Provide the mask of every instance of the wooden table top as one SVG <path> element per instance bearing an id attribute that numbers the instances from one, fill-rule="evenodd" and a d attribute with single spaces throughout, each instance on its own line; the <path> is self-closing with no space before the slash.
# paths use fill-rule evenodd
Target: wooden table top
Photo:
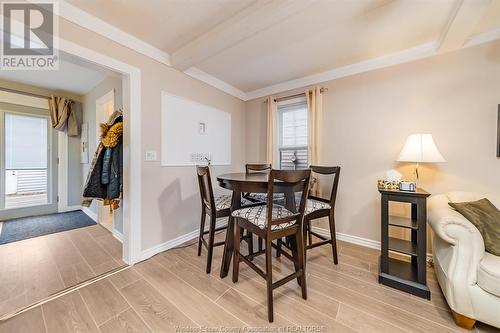
<path id="1" fill-rule="evenodd" d="M 269 178 L 269 174 L 267 173 L 252 173 L 248 174 L 244 172 L 240 172 L 242 173 L 230 173 L 219 175 L 217 178 L 218 181 L 244 182 L 262 183 L 263 182 L 267 183 Z"/>

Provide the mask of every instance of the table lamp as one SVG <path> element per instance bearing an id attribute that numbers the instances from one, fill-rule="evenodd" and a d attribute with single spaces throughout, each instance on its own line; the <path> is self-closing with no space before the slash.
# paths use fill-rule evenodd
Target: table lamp
<path id="1" fill-rule="evenodd" d="M 418 169 L 419 163 L 438 163 L 445 162 L 445 160 L 439 151 L 434 142 L 433 138 L 431 134 L 412 134 L 407 137 L 406 142 L 398 157 L 397 161 L 402 162 L 412 162 L 416 163 L 415 170 L 418 185 L 419 177 Z"/>

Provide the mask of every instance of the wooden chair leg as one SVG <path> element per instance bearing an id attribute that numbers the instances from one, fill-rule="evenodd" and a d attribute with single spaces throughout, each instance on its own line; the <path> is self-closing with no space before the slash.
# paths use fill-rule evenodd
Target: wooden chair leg
<path id="1" fill-rule="evenodd" d="M 337 265 L 338 263 L 337 245 L 336 240 L 335 220 L 333 213 L 329 215 L 329 223 L 330 229 L 331 241 L 333 256 L 334 264 Z"/>
<path id="2" fill-rule="evenodd" d="M 239 273 L 240 251 L 240 240 L 241 242 L 240 226 L 237 220 L 235 221 L 234 236 L 234 246 L 233 253 L 233 274 L 232 279 L 233 283 L 239 282 L 238 281 Z"/>
<path id="3" fill-rule="evenodd" d="M 216 216 L 212 214 L 210 217 L 210 222 L 209 237 L 208 248 L 207 261 L 206 272 L 208 275 L 211 271 L 211 268 L 213 252 L 214 244 L 215 228 Z"/>
<path id="4" fill-rule="evenodd" d="M 307 227 L 307 220 L 304 220 L 303 228 L 302 233 L 302 239 L 305 240 L 309 231 Z M 307 244 L 304 244 L 304 265 L 306 264 L 307 258 L 307 248 L 308 248 Z"/>
<path id="5" fill-rule="evenodd" d="M 304 262 L 305 254 L 305 249 L 303 237 L 303 233 L 300 229 L 296 234 L 297 252 L 296 260 L 298 261 L 298 265 L 297 266 L 298 270 L 302 270 L 302 274 L 300 278 L 300 283 L 302 294 L 302 298 L 306 300 L 307 298 L 306 278 L 305 265 L 305 260 Z"/>
<path id="6" fill-rule="evenodd" d="M 276 256 L 277 258 L 281 256 L 282 240 L 280 237 L 278 240 L 277 238 L 277 243 Z"/>
<path id="7" fill-rule="evenodd" d="M 272 276 L 272 247 L 270 239 L 266 239 L 266 249 L 265 247 L 266 255 L 266 278 L 267 294 L 268 314 L 268 318 L 269 322 L 273 322 L 273 299 Z"/>
<path id="8" fill-rule="evenodd" d="M 263 247 L 263 239 L 260 237 L 258 237 L 258 250 L 259 252 L 262 251 Z"/>
<path id="9" fill-rule="evenodd" d="M 253 240 L 253 234 L 249 231 L 247 231 L 248 241 L 247 240 L 248 246 L 248 254 L 251 255 L 254 253 Z"/>
<path id="10" fill-rule="evenodd" d="M 470 330 L 474 327 L 476 320 L 463 315 L 459 314 L 452 310 L 452 312 L 453 318 L 457 326 L 461 327 L 465 329 Z"/>
<path id="11" fill-rule="evenodd" d="M 308 244 L 311 245 L 312 245 L 312 235 L 310 231 L 311 231 L 311 220 L 308 219 L 304 222 L 306 222 L 307 234 L 308 240 Z"/>
<path id="12" fill-rule="evenodd" d="M 206 213 L 205 209 L 203 206 L 202 211 L 200 226 L 200 232 L 198 242 L 198 256 L 201 256 L 202 247 L 203 243 L 202 241 L 204 234 L 205 227 Z"/>

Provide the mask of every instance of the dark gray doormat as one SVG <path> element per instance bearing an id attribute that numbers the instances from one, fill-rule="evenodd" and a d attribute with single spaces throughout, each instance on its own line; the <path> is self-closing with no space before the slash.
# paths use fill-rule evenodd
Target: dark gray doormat
<path id="1" fill-rule="evenodd" d="M 39 216 L 27 217 L 4 221 L 0 236 L 0 244 L 4 244 L 54 233 L 95 225 L 97 223 L 80 210 L 75 211 Z"/>

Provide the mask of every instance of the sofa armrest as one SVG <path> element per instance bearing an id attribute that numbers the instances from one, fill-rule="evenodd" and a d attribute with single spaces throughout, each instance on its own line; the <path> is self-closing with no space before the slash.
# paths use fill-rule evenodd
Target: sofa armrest
<path id="1" fill-rule="evenodd" d="M 461 280 L 465 278 L 465 282 L 470 285 L 474 285 L 477 280 L 477 267 L 485 252 L 484 241 L 478 229 L 469 221 L 458 212 L 451 208 L 448 204 L 448 198 L 444 195 L 440 195 L 429 199 L 429 217 L 428 221 L 435 235 L 451 246 L 453 255 L 447 274 L 449 278 Z"/>

